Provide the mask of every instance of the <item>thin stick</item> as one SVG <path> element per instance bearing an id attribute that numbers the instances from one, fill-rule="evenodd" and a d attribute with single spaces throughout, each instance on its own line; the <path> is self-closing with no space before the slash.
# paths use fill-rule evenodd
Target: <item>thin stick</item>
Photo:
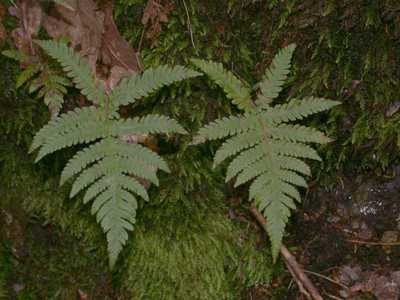
<path id="1" fill-rule="evenodd" d="M 310 295 L 305 289 L 302 282 L 300 281 L 292 267 L 285 259 L 285 263 L 287 267 L 287 268 L 292 276 L 294 280 L 298 286 L 299 289 L 301 293 L 305 295 L 308 299 L 311 299 L 311 297 Z"/>
<path id="2" fill-rule="evenodd" d="M 308 292 L 304 294 L 312 299 L 317 300 L 324 300 L 316 288 L 311 281 L 304 272 L 298 263 L 295 258 L 283 244 L 280 249 L 280 252 L 289 270 L 296 282 L 299 286 L 300 291 L 302 292 L 302 288 Z M 266 229 L 267 221 L 262 214 L 258 211 L 256 207 L 252 206 L 250 209 L 251 212 L 263 228 L 265 231 Z M 301 282 L 301 285 L 298 283 Z"/>
<path id="3" fill-rule="evenodd" d="M 191 39 L 191 42 L 194 49 L 196 53 L 197 55 L 198 53 L 198 51 L 195 45 L 193 34 L 190 18 L 190 17 L 187 5 L 185 0 L 183 0 L 183 2 L 185 10 L 187 17 L 187 24 Z"/>
<path id="4" fill-rule="evenodd" d="M 400 242 L 378 242 L 366 241 L 358 240 L 348 239 L 350 240 L 345 240 L 351 243 L 358 244 L 368 245 L 383 246 L 399 246 L 400 244 Z"/>
<path id="5" fill-rule="evenodd" d="M 325 292 L 326 295 L 330 298 L 336 300 L 343 300 L 345 299 L 341 298 L 338 297 Z"/>
<path id="6" fill-rule="evenodd" d="M 304 270 L 304 272 L 321 278 L 326 280 L 339 286 L 347 290 L 349 287 L 339 282 L 334 280 L 329 277 L 322 274 L 306 270 Z"/>
<path id="7" fill-rule="evenodd" d="M 146 27 L 148 26 L 144 25 L 144 29 L 143 27 L 141 35 L 138 48 L 137 52 L 141 53 L 139 52 L 141 52 L 143 42 L 144 36 L 146 29 Z"/>

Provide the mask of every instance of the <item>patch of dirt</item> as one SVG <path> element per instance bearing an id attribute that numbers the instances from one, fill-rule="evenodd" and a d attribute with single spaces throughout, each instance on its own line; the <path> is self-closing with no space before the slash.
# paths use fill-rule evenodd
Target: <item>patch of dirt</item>
<path id="1" fill-rule="evenodd" d="M 10 245 L 8 251 L 11 255 L 11 269 L 7 278 L 8 294 L 13 299 L 116 299 L 112 288 L 111 279 L 106 263 L 90 248 L 65 234 L 60 234 L 57 229 L 52 226 L 43 226 L 37 222 L 27 224 L 24 230 L 23 237 L 19 238 L 23 241 L 24 256 L 20 255 L 15 249 L 18 244 L 13 240 L 0 241 Z M 15 230 L 11 223 L 5 230 L 10 231 Z"/>
<path id="2" fill-rule="evenodd" d="M 398 277 L 400 266 L 400 172 L 391 178 L 378 178 L 373 176 L 343 177 L 337 187 L 330 190 L 320 189 L 311 190 L 306 197 L 303 210 L 299 210 L 288 230 L 292 234 L 285 244 L 299 246 L 295 251 L 298 261 L 308 269 L 310 278 L 314 281 L 326 299 L 363 299 L 396 300 L 400 294 L 400 284 Z M 292 294 L 286 299 L 299 299 L 298 292 L 293 290 Z"/>

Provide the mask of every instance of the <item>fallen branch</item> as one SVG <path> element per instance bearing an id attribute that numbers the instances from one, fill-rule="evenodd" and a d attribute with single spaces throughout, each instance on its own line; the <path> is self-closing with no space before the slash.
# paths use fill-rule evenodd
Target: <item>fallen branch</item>
<path id="1" fill-rule="evenodd" d="M 280 252 L 282 256 L 289 271 L 293 277 L 299 287 L 300 291 L 309 299 L 320 300 L 324 300 L 316 288 L 298 263 L 295 258 L 283 244 L 280 249 Z M 250 209 L 251 212 L 257 220 L 264 230 L 266 230 L 267 221 L 263 215 L 258 211 L 256 207 L 252 206 Z"/>

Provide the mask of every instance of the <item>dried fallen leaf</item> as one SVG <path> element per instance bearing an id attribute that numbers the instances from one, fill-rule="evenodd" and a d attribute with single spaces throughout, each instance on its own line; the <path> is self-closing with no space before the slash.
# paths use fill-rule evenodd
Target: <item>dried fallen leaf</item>
<path id="1" fill-rule="evenodd" d="M 103 35 L 101 53 L 102 63 L 108 66 L 110 70 L 107 82 L 107 86 L 112 89 L 120 80 L 123 76 L 140 73 L 142 70 L 140 66 L 139 55 L 120 34 L 116 25 L 113 19 L 113 9 L 112 4 L 108 4 L 104 10 L 105 17 L 104 20 L 104 33 Z"/>
<path id="2" fill-rule="evenodd" d="M 0 42 L 6 39 L 7 34 L 6 30 L 3 24 L 2 24 L 4 17 L 6 13 L 6 9 L 4 5 L 2 4 L 0 4 Z"/>
<path id="3" fill-rule="evenodd" d="M 87 58 L 92 69 L 95 73 L 96 68 L 96 64 L 99 57 L 104 27 L 104 14 L 100 11 L 92 0 L 81 1 L 75 0 L 65 0 L 63 4 L 57 4 L 52 12 L 45 19 L 43 25 L 50 36 L 54 38 L 67 37 L 70 39 L 71 47 L 75 48 L 80 45 L 80 54 Z"/>
<path id="4" fill-rule="evenodd" d="M 146 26 L 147 24 L 148 28 L 146 35 L 146 38 L 151 41 L 152 46 L 155 44 L 156 40 L 161 32 L 161 23 L 165 23 L 168 22 L 168 15 L 176 8 L 172 2 L 167 1 L 163 4 L 161 0 L 149 0 L 144 11 L 142 18 L 142 24 Z"/>
<path id="5" fill-rule="evenodd" d="M 384 276 L 380 276 L 375 282 L 375 287 L 373 291 L 373 293 L 377 299 L 382 300 L 397 300 L 399 295 L 399 288 L 397 284 L 395 282 Z"/>
<path id="6" fill-rule="evenodd" d="M 84 292 L 80 289 L 78 289 L 78 294 L 80 298 L 80 300 L 88 300 L 89 298 L 87 294 L 87 293 Z"/>
<path id="7" fill-rule="evenodd" d="M 19 27 L 13 30 L 11 34 L 13 38 L 16 47 L 21 51 L 26 54 L 31 55 L 35 55 L 35 48 L 33 44 L 33 40 L 37 35 L 39 31 L 42 21 L 43 14 L 42 10 L 40 6 L 36 0 L 22 0 L 18 2 L 17 7 L 13 6 L 9 8 L 9 13 L 19 19 Z"/>

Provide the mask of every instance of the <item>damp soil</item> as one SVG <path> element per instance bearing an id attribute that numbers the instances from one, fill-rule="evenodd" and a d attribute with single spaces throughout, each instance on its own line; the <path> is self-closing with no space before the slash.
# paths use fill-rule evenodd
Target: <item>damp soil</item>
<path id="1" fill-rule="evenodd" d="M 330 189 L 322 188 L 315 188 L 310 190 L 305 198 L 304 205 L 297 213 L 288 229 L 290 235 L 286 240 L 287 245 L 296 246 L 292 249 L 300 263 L 309 271 L 309 276 L 316 284 L 326 299 L 370 299 L 395 300 L 399 298 L 400 284 L 397 278 L 400 267 L 400 173 L 398 170 L 392 177 L 360 176 L 344 176 L 339 179 L 336 187 Z M 286 299 L 303 299 L 294 286 L 289 292 Z"/>
<path id="2" fill-rule="evenodd" d="M 362 176 L 342 176 L 334 188 L 311 188 L 305 197 L 303 207 L 297 211 L 288 227 L 285 242 L 302 265 L 325 299 L 372 299 L 393 300 L 398 299 L 400 288 L 400 193 L 400 172 L 390 177 Z M 60 299 L 96 299 L 116 299 L 113 293 L 110 277 L 105 266 L 99 267 L 93 253 L 69 237 L 62 234 L 50 226 L 35 222 L 26 224 L 15 221 L 8 224 L 8 228 L 16 236 L 10 237 L 14 242 L 3 246 L 3 253 L 6 246 L 13 265 L 17 267 L 8 284 L 13 294 L 10 299 L 47 299 L 49 294 L 59 295 Z M 243 299 L 259 300 L 264 299 L 304 299 L 288 272 L 277 275 L 270 285 L 262 285 L 249 289 Z M 47 286 L 47 289 L 37 289 L 41 286 Z"/>
<path id="3" fill-rule="evenodd" d="M 86 299 L 115 299 L 111 285 L 111 279 L 106 265 L 99 263 L 101 260 L 94 251 L 51 225 L 43 224 L 38 219 L 32 219 L 28 222 L 24 222 L 20 215 L 14 211 L 12 213 L 2 208 L 2 215 L 1 232 L 3 237 L 0 244 L 0 277 L 6 278 L 6 286 L 7 294 L 4 299 L 28 300 L 51 299 L 81 300 Z"/>

